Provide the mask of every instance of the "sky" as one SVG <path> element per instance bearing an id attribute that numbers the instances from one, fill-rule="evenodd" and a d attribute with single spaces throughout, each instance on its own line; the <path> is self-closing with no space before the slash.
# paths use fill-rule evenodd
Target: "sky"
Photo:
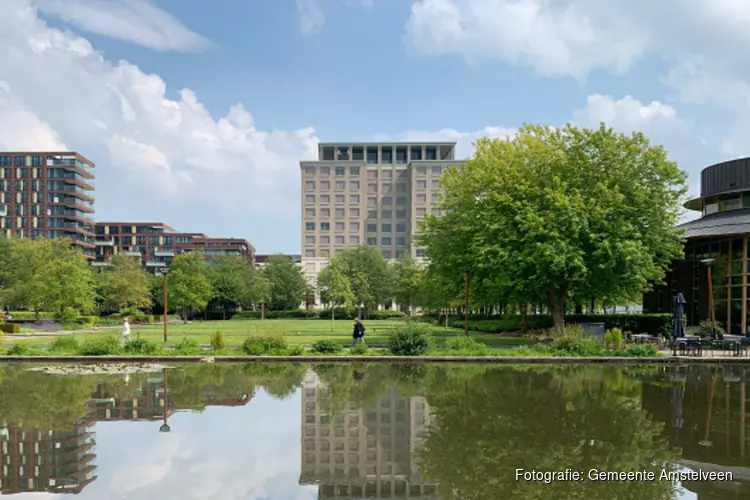
<path id="1" fill-rule="evenodd" d="M 454 140 L 461 158 L 472 154 L 472 142 L 481 136 L 504 137 L 523 124 L 598 126 L 601 121 L 621 132 L 641 131 L 665 148 L 687 173 L 692 194 L 699 192 L 699 170 L 710 164 L 749 153 L 750 112 L 750 4 L 745 0 L 355 0 L 216 0 L 209 2 L 174 0 L 1 0 L 0 11 L 0 150 L 75 150 L 97 163 L 96 219 L 165 222 L 182 231 L 248 239 L 259 253 L 300 253 L 300 160 L 315 160 L 317 141 Z"/>

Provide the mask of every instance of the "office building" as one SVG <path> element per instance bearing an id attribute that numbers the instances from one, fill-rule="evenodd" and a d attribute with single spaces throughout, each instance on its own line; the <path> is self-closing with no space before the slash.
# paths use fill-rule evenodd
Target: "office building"
<path id="1" fill-rule="evenodd" d="M 718 324 L 731 334 L 747 335 L 750 327 L 750 294 L 747 289 L 750 285 L 750 253 L 748 246 L 750 235 L 750 158 L 742 158 L 709 166 L 702 171 L 700 196 L 686 203 L 684 207 L 701 213 L 701 217 L 681 225 L 686 239 L 684 259 L 673 264 L 665 279 L 665 284 L 644 296 L 643 311 L 649 313 L 672 313 L 676 295 L 681 292 L 686 299 L 685 312 L 688 325 L 696 325 L 709 318 L 708 259 L 712 259 L 711 266 L 715 317 Z"/>
<path id="2" fill-rule="evenodd" d="M 276 254 L 264 254 L 262 255 L 255 255 L 254 264 L 256 269 L 262 269 L 268 261 L 270 257 Z M 285 255 L 290 258 L 299 265 L 301 265 L 301 255 L 297 254 L 288 255 L 286 254 L 278 254 L 281 255 Z"/>
<path id="3" fill-rule="evenodd" d="M 328 396 L 328 389 L 311 369 L 303 381 L 302 414 L 302 460 L 300 484 L 317 484 L 319 489 L 319 498 L 389 498 L 436 499 L 436 485 L 424 482 L 418 472 L 418 453 L 422 448 L 425 433 L 434 422 L 425 398 L 421 397 L 404 398 L 391 388 L 383 395 L 374 408 L 364 408 L 351 405 L 340 413 L 330 414 L 323 403 Z"/>
<path id="4" fill-rule="evenodd" d="M 51 239 L 61 237 L 70 238 L 74 244 L 80 246 L 86 255 L 93 258 L 94 241 L 94 163 L 75 152 L 1 152 L 0 157 L 0 223 L 4 235 L 26 238 L 46 237 Z"/>
<path id="5" fill-rule="evenodd" d="M 252 265 L 254 261 L 255 250 L 247 240 L 234 238 L 212 238 L 200 233 L 182 233 L 163 223 L 109 222 L 96 222 L 95 229 L 96 260 L 91 265 L 98 266 L 107 266 L 112 255 L 121 253 L 140 258 L 147 270 L 154 273 L 168 267 L 175 256 L 192 251 L 201 251 L 207 259 L 219 256 L 242 256 Z"/>

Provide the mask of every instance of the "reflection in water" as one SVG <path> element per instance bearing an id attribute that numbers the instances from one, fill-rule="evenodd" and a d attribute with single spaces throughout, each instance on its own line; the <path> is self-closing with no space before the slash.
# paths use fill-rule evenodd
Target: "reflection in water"
<path id="1" fill-rule="evenodd" d="M 1 493 L 37 492 L 74 493 L 84 499 L 131 498 L 315 498 L 403 498 L 479 500 L 568 498 L 669 499 L 750 499 L 750 460 L 747 443 L 747 382 L 750 370 L 739 366 L 623 367 L 585 366 L 368 366 L 324 365 L 217 364 L 181 366 L 161 373 L 129 375 L 53 375 L 30 371 L 22 365 L 0 366 L 0 484 Z M 517 480 L 515 471 L 655 471 L 732 472 L 733 481 L 560 481 L 549 484 Z M 134 428 L 147 430 L 145 438 L 157 448 L 173 450 L 158 465 L 138 470 L 136 477 L 154 476 L 129 490 L 111 489 L 113 472 L 148 457 L 135 452 L 129 458 L 122 447 L 136 447 Z M 277 484 L 262 478 L 258 487 L 256 470 L 269 470 L 272 463 Z M 214 489 L 201 487 L 220 472 L 228 473 Z M 295 417 L 284 400 L 301 409 L 301 426 Z M 210 406 L 226 406 L 222 413 L 201 413 Z M 279 436 L 295 439 L 278 446 Z M 233 480 L 235 490 L 220 489 Z M 120 432 L 124 439 L 112 441 Z"/>

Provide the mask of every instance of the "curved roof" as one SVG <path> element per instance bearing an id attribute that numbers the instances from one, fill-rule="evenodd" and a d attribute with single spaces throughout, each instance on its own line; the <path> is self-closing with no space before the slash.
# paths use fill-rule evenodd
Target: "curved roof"
<path id="1" fill-rule="evenodd" d="M 741 234 L 750 234 L 750 209 L 743 209 L 716 213 L 677 226 L 677 228 L 685 231 L 684 236 L 689 239 L 692 238 L 725 236 Z"/>
<path id="2" fill-rule="evenodd" d="M 701 173 L 701 197 L 706 197 L 721 194 L 746 190 L 750 189 L 750 158 L 739 158 L 715 164 L 705 168 Z"/>

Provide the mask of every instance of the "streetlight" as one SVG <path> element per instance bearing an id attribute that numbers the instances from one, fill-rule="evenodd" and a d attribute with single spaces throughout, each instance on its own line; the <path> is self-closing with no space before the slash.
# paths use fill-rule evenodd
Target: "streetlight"
<path id="1" fill-rule="evenodd" d="M 164 393 L 163 416 L 163 424 L 159 427 L 159 432 L 163 433 L 167 433 L 172 430 L 168 424 L 168 403 L 169 399 L 168 390 L 168 380 L 167 371 L 169 371 L 165 368 L 163 369 L 164 389 Z"/>
<path id="2" fill-rule="evenodd" d="M 715 259 L 709 258 L 701 260 L 701 263 L 707 267 L 707 271 L 709 303 L 709 315 L 712 326 L 712 339 L 716 339 L 716 321 L 715 316 L 714 301 L 712 279 L 712 272 L 711 268 L 713 263 Z"/>
<path id="3" fill-rule="evenodd" d="M 167 315 L 168 307 L 168 274 L 171 269 L 167 268 L 162 270 L 163 280 L 163 336 L 164 344 L 166 344 L 168 339 L 168 313 Z"/>
<path id="4" fill-rule="evenodd" d="M 464 335 L 468 337 L 469 325 L 469 289 L 470 273 L 472 269 L 471 264 L 467 264 L 464 268 L 465 276 L 465 291 L 465 299 L 464 304 L 465 308 L 464 315 Z"/>

